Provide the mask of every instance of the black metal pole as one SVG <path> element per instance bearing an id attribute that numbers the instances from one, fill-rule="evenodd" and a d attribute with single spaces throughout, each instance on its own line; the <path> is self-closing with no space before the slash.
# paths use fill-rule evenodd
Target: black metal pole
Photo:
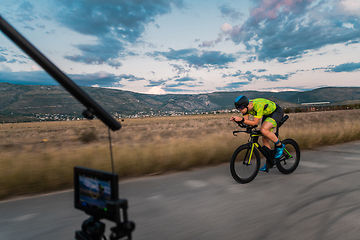
<path id="1" fill-rule="evenodd" d="M 40 52 L 29 42 L 9 24 L 3 19 L 0 14 L 0 30 L 6 35 L 18 46 L 26 53 L 36 62 L 58 82 L 71 94 L 79 101 L 89 110 L 107 125 L 111 129 L 114 131 L 119 130 L 121 127 L 120 123 L 117 121 L 96 102 L 68 77 Z"/>

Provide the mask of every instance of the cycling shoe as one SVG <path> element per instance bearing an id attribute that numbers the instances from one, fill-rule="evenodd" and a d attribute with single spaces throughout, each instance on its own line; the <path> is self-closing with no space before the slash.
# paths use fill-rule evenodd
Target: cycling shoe
<path id="1" fill-rule="evenodd" d="M 268 169 L 266 164 L 258 170 L 261 170 L 259 171 L 267 172 L 270 170 Z"/>
<path id="2" fill-rule="evenodd" d="M 276 147 L 276 153 L 274 157 L 276 159 L 281 157 L 284 151 L 285 146 L 282 142 L 281 147 Z"/>

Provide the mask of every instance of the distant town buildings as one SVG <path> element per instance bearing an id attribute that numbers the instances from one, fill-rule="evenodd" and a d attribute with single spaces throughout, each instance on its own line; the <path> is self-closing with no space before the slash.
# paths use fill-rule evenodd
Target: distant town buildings
<path id="1" fill-rule="evenodd" d="M 152 110 L 148 112 L 143 111 L 136 113 L 131 114 L 125 113 L 120 113 L 116 112 L 111 114 L 117 119 L 128 118 L 140 118 L 149 117 L 172 116 L 200 115 L 219 114 L 235 113 L 239 112 L 235 109 L 222 109 L 224 110 L 209 111 L 205 111 L 195 110 L 191 112 L 173 111 L 166 111 Z M 316 102 L 312 103 L 302 103 L 300 106 L 291 108 L 284 108 L 285 113 L 298 112 L 326 111 L 335 110 L 343 110 L 356 108 L 360 108 L 360 104 L 346 105 L 331 105 L 330 102 Z M 34 113 L 34 117 L 39 121 L 76 121 L 85 119 L 81 116 L 72 116 L 64 114 L 48 114 Z"/>

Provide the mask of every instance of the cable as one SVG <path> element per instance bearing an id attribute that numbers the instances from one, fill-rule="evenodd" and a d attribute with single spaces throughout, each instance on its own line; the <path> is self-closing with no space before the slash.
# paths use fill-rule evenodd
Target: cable
<path id="1" fill-rule="evenodd" d="M 112 170 L 113 175 L 114 173 L 114 166 L 113 155 L 112 150 L 111 135 L 110 128 L 108 128 L 109 141 L 110 151 L 111 160 Z"/>

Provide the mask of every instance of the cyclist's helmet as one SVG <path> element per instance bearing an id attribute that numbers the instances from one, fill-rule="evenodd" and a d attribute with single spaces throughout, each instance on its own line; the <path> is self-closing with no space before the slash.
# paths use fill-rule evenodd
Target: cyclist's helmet
<path id="1" fill-rule="evenodd" d="M 243 95 L 238 96 L 235 100 L 235 105 L 236 109 L 237 109 L 241 110 L 247 107 L 249 103 L 249 99 L 245 96 Z"/>

